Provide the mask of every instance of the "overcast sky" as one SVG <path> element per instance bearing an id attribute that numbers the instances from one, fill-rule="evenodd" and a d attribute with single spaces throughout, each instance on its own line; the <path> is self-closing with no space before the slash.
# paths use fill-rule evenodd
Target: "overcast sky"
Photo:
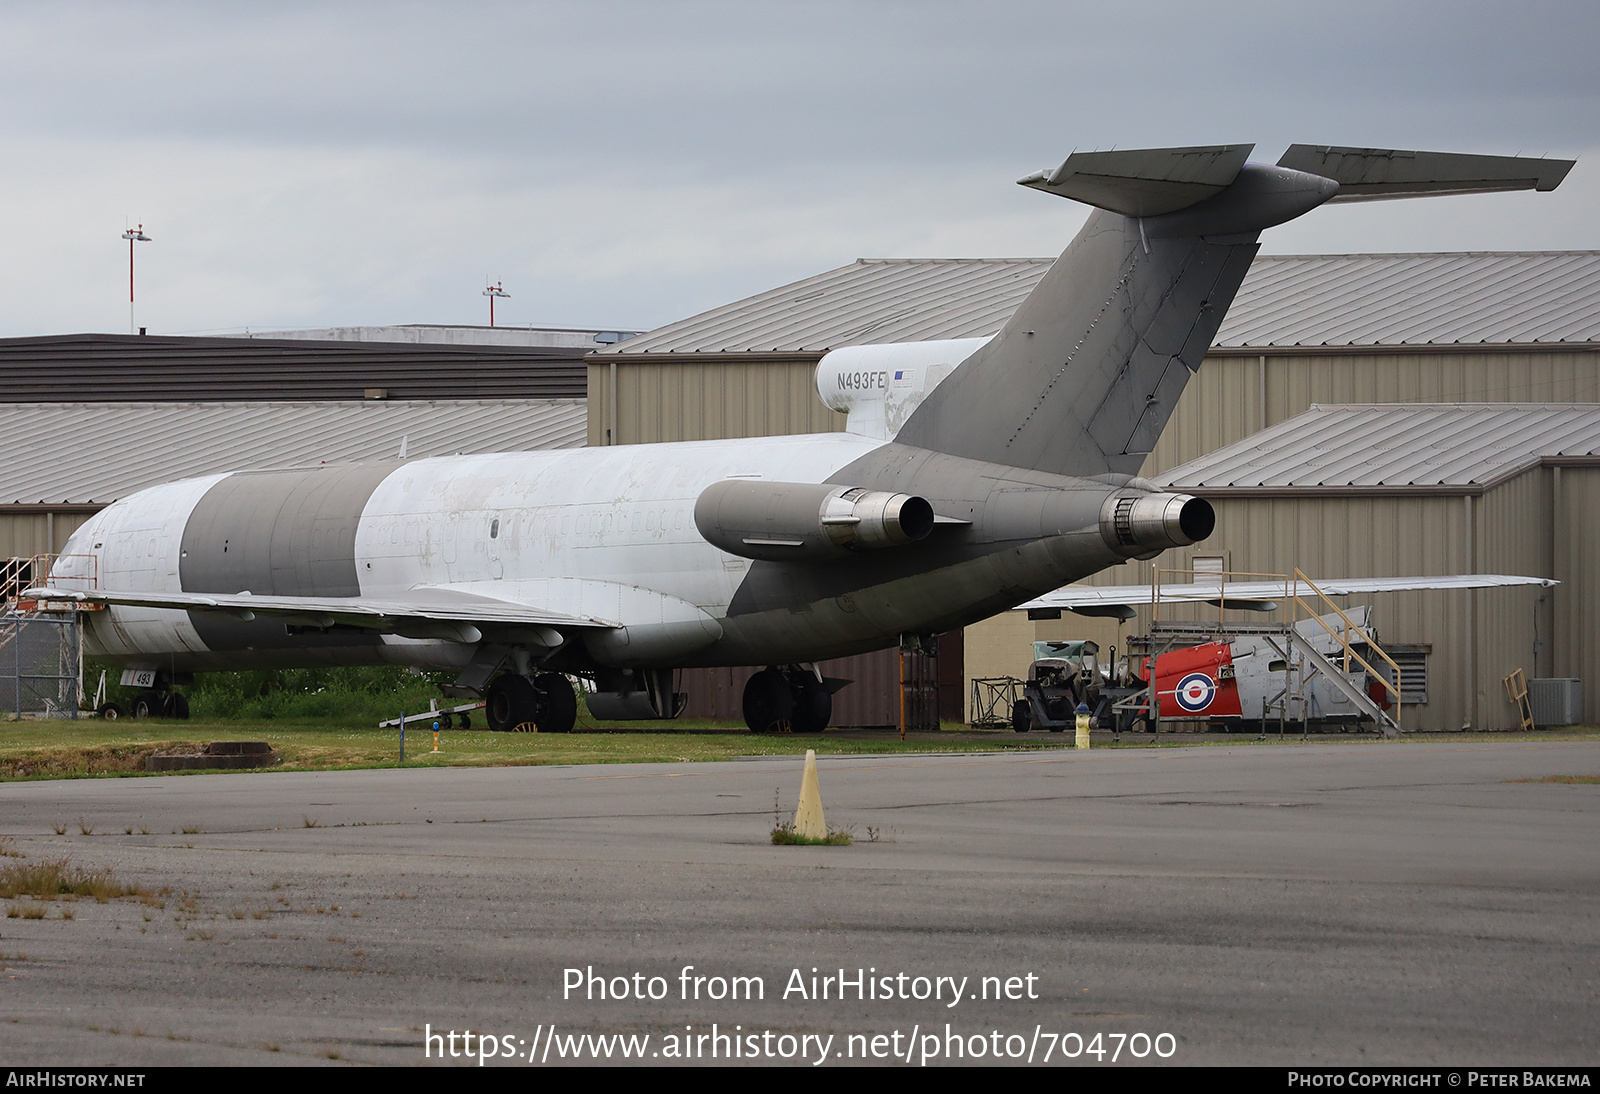
<path id="1" fill-rule="evenodd" d="M 1600 6 L 1591 2 L 1165 3 L 718 2 L 137 4 L 117 3 L 0 4 L 0 189 L 7 213 L 0 249 L 0 337 L 128 329 L 125 226 L 142 222 L 153 241 L 138 245 L 138 322 L 157 334 L 388 323 L 486 323 L 485 279 L 505 282 L 502 324 L 645 329 L 863 257 L 1037 256 L 1059 253 L 1085 215 L 1082 207 L 1013 184 L 1076 149 L 1247 142 L 1269 163 L 1292 141 L 1580 158 L 1560 191 L 1325 208 L 1264 236 L 1267 252 L 1600 249 Z"/>

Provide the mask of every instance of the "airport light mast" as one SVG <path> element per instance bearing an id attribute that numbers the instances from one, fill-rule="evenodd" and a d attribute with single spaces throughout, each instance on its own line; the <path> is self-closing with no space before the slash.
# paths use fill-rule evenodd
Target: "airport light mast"
<path id="1" fill-rule="evenodd" d="M 494 308 L 494 302 L 497 297 L 508 298 L 510 294 L 504 291 L 500 281 L 484 289 L 483 295 L 489 297 L 490 309 L 490 328 L 495 327 Z"/>
<path id="2" fill-rule="evenodd" d="M 136 325 L 134 311 L 134 246 L 137 241 L 150 241 L 150 237 L 144 234 L 141 222 L 136 228 L 125 230 L 121 237 L 129 241 L 129 290 L 130 312 L 130 334 L 137 334 L 138 330 Z"/>

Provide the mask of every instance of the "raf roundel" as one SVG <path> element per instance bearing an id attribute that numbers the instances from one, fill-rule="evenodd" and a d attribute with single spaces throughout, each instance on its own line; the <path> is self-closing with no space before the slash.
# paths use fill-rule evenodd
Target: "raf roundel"
<path id="1" fill-rule="evenodd" d="M 1186 675 L 1179 683 L 1174 692 L 1175 699 L 1184 710 L 1193 713 L 1198 713 L 1209 707 L 1216 693 L 1216 685 L 1212 679 L 1203 673 L 1197 672 Z"/>

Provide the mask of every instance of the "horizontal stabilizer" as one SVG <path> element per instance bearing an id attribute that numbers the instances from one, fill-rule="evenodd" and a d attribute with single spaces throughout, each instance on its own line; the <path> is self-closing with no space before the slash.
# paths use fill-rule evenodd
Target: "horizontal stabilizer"
<path id="1" fill-rule="evenodd" d="M 1074 152 L 1055 170 L 1042 170 L 1018 180 L 1019 184 L 1131 217 L 1152 217 L 1186 208 L 1222 191 L 1236 179 L 1254 145 L 1245 144 L 1096 152 Z"/>
<path id="2" fill-rule="evenodd" d="M 1570 160 L 1307 145 L 1293 144 L 1278 161 L 1279 166 L 1326 177 L 1338 182 L 1341 189 L 1332 202 L 1369 201 L 1421 196 L 1527 190 L 1550 191 L 1560 184 L 1575 162 Z"/>

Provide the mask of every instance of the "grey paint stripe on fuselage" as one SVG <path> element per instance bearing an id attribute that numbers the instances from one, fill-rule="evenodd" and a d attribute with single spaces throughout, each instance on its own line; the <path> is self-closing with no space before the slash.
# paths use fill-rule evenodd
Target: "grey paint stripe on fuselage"
<path id="1" fill-rule="evenodd" d="M 180 560 L 180 581 L 183 592 L 332 597 L 360 595 L 354 540 L 362 512 L 377 486 L 400 466 L 394 460 L 296 470 L 240 472 L 220 480 L 198 501 L 183 530 Z M 290 636 L 281 620 L 258 619 L 248 622 L 209 612 L 190 612 L 191 621 L 208 648 L 215 650 L 379 643 L 378 635 L 354 631 Z"/>

